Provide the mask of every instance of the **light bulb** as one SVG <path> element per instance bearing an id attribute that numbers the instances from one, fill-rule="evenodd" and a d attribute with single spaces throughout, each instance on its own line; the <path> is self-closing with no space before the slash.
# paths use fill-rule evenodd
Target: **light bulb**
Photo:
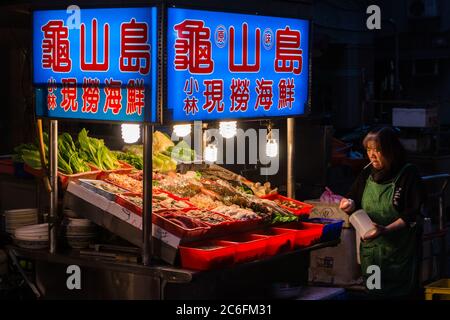
<path id="1" fill-rule="evenodd" d="M 276 140 L 277 139 L 268 139 L 266 145 L 266 156 L 273 158 L 277 156 L 278 154 L 278 144 Z"/>
<path id="2" fill-rule="evenodd" d="M 237 129 L 237 122 L 235 121 L 229 121 L 227 122 L 220 122 L 219 125 L 219 132 L 223 137 L 227 139 L 232 137 L 236 135 Z"/>
<path id="3" fill-rule="evenodd" d="M 214 144 L 208 144 L 204 152 L 204 158 L 206 162 L 212 162 L 210 163 L 217 161 L 217 152 L 218 154 L 217 146 Z"/>
<path id="4" fill-rule="evenodd" d="M 138 141 L 140 137 L 140 125 L 138 124 L 122 124 L 121 127 L 122 139 L 123 139 L 125 143 L 134 143 Z"/>
<path id="5" fill-rule="evenodd" d="M 182 124 L 178 125 L 174 125 L 173 128 L 174 133 L 179 137 L 184 137 L 190 134 L 191 132 L 191 125 L 189 124 Z"/>

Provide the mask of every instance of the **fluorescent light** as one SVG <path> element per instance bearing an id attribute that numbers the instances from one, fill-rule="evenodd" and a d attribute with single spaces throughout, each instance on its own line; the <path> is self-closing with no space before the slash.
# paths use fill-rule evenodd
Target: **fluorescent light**
<path id="1" fill-rule="evenodd" d="M 123 124 L 122 123 L 121 128 L 122 137 L 125 143 L 134 143 L 138 141 L 140 137 L 140 125 L 138 124 Z"/>
<path id="2" fill-rule="evenodd" d="M 278 144 L 276 140 L 277 139 L 268 139 L 266 145 L 266 156 L 273 158 L 277 156 L 278 154 Z"/>
<path id="3" fill-rule="evenodd" d="M 218 152 L 217 147 L 215 144 L 208 144 L 204 152 L 204 158 L 206 162 L 210 162 L 212 163 L 217 161 L 217 156 Z"/>
<path id="4" fill-rule="evenodd" d="M 225 122 L 220 122 L 219 125 L 219 132 L 225 139 L 231 138 L 235 136 L 237 132 L 237 122 L 235 121 L 229 121 Z"/>
<path id="5" fill-rule="evenodd" d="M 190 134 L 191 132 L 191 125 L 189 124 L 182 124 L 178 125 L 174 125 L 173 128 L 174 133 L 179 137 L 184 137 Z"/>

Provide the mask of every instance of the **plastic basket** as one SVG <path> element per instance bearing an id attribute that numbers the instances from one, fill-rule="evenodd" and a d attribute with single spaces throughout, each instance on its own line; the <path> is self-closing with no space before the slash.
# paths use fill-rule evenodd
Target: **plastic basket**
<path id="1" fill-rule="evenodd" d="M 304 222 L 294 222 L 287 224 L 281 225 L 274 229 L 282 229 L 295 230 L 296 235 L 295 240 L 294 247 L 299 248 L 307 247 L 317 242 L 319 242 L 322 235 L 322 232 L 324 225 L 320 224 Z"/>
<path id="2" fill-rule="evenodd" d="M 252 234 L 258 235 L 267 236 L 267 243 L 266 252 L 267 256 L 273 256 L 279 253 L 291 251 L 294 247 L 296 236 L 296 231 L 285 229 L 269 228 L 267 229 L 254 231 Z"/>
<path id="3" fill-rule="evenodd" d="M 90 167 L 91 171 L 74 174 L 65 174 L 58 171 L 58 176 L 61 182 L 62 190 L 66 190 L 69 183 L 73 181 L 77 181 L 80 179 L 96 179 L 98 175 L 101 171 L 96 167 L 94 165 L 88 164 L 89 168 Z"/>
<path id="4" fill-rule="evenodd" d="M 12 159 L 0 159 L 0 173 L 11 175 L 14 175 L 15 170 L 14 167 Z"/>
<path id="5" fill-rule="evenodd" d="M 205 224 L 199 222 L 182 215 L 176 212 L 168 211 L 160 211 L 152 214 L 152 222 L 157 225 L 169 232 L 184 240 L 193 239 L 197 239 L 207 234 L 210 228 Z M 177 222 L 181 217 L 185 221 L 190 221 L 196 224 L 198 226 L 190 228 L 182 226 Z"/>
<path id="6" fill-rule="evenodd" d="M 436 297 L 440 300 L 450 300 L 450 279 L 441 279 L 437 281 L 425 286 L 425 300 L 432 300 Z"/>
<path id="7" fill-rule="evenodd" d="M 280 206 L 295 215 L 308 215 L 311 211 L 313 209 L 313 205 L 309 204 L 293 199 L 277 194 L 270 194 L 260 197 L 263 199 L 265 199 L 273 201 L 277 200 L 282 201 L 286 201 L 291 202 L 302 208 L 298 209 L 294 209 L 280 204 Z"/>
<path id="8" fill-rule="evenodd" d="M 109 170 L 101 170 L 97 178 L 97 179 L 101 179 L 104 176 L 108 175 L 109 173 L 124 174 L 130 173 L 132 171 L 136 169 L 131 165 L 123 161 L 119 160 L 118 161 L 120 164 L 120 168 Z"/>
<path id="9" fill-rule="evenodd" d="M 343 225 L 344 221 L 336 219 L 318 218 L 307 219 L 306 222 L 321 224 L 324 226 L 322 230 L 322 234 L 320 240 L 322 242 L 324 242 L 336 240 L 340 238 Z"/>
<path id="10" fill-rule="evenodd" d="M 202 270 L 208 270 L 222 268 L 231 266 L 234 264 L 235 248 L 235 244 L 217 240 L 210 240 L 201 242 L 184 244 L 179 246 L 180 258 L 182 267 L 187 269 Z M 210 246 L 217 247 L 208 249 L 204 247 L 212 247 Z"/>

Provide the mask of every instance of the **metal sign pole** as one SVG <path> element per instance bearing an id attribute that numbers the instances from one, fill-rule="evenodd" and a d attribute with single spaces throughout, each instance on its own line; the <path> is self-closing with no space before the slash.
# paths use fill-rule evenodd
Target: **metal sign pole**
<path id="1" fill-rule="evenodd" d="M 295 143 L 295 118 L 288 118 L 287 121 L 287 196 L 291 198 L 295 198 L 295 186 L 294 165 L 294 159 L 295 155 L 294 151 Z"/>
<path id="2" fill-rule="evenodd" d="M 144 265 L 149 265 L 151 262 L 151 257 L 153 250 L 152 243 L 152 146 L 154 125 L 144 124 L 144 133 L 143 137 L 144 147 L 144 157 L 143 180 L 144 185 L 143 192 L 143 204 L 142 227 L 143 233 L 142 260 Z"/>
<path id="3" fill-rule="evenodd" d="M 58 179 L 57 175 L 58 167 L 58 120 L 50 120 L 50 148 L 49 152 L 50 171 L 50 181 L 51 185 L 50 200 L 50 206 L 49 229 L 49 250 L 52 254 L 56 252 L 56 245 L 57 235 L 56 224 L 58 213 Z"/>

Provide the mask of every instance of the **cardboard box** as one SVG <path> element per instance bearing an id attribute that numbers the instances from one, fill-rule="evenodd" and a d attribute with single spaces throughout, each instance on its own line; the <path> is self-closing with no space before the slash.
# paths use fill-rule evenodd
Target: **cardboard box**
<path id="1" fill-rule="evenodd" d="M 340 209 L 338 204 L 330 204 L 321 202 L 317 199 L 313 200 L 305 200 L 304 202 L 312 205 L 315 207 L 311 211 L 309 217 L 312 218 L 322 218 L 337 219 L 344 220 L 343 228 L 350 228 L 351 226 L 349 222 L 349 215 Z"/>
<path id="2" fill-rule="evenodd" d="M 437 108 L 424 108 L 426 107 L 418 108 L 392 108 L 392 125 L 400 127 L 434 127 L 440 124 L 439 123 Z"/>
<path id="3" fill-rule="evenodd" d="M 309 274 L 309 281 L 315 283 L 320 283 L 334 285 L 341 285 L 348 286 L 360 284 L 361 280 L 361 269 L 357 262 L 357 253 L 356 248 L 355 233 L 355 229 L 342 229 L 341 242 L 337 247 L 329 247 L 317 250 L 311 252 Z"/>

